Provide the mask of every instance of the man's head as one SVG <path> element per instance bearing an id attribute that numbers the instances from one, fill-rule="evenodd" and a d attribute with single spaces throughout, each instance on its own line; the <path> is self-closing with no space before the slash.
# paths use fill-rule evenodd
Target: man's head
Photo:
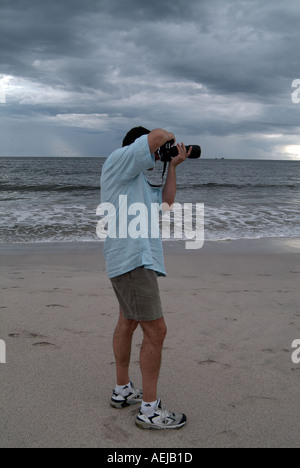
<path id="1" fill-rule="evenodd" d="M 143 127 L 135 127 L 129 131 L 123 141 L 123 147 L 125 147 L 129 146 L 134 143 L 137 139 L 144 135 L 148 135 L 150 132 L 151 131 Z"/>

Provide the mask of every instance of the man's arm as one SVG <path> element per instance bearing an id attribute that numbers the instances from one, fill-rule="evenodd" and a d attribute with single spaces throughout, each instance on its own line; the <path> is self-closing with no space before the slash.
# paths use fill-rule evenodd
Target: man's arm
<path id="1" fill-rule="evenodd" d="M 169 141 L 174 140 L 174 144 L 176 141 L 176 139 L 173 133 L 167 131 L 162 129 L 154 129 L 148 136 L 149 147 L 150 149 L 151 154 L 153 154 L 158 151 L 159 148 Z"/>
<path id="2" fill-rule="evenodd" d="M 176 181 L 176 167 L 184 162 L 190 155 L 192 151 L 192 146 L 188 152 L 187 151 L 185 145 L 182 143 L 181 145 L 177 144 L 178 156 L 172 159 L 170 163 L 166 182 L 165 186 L 163 190 L 163 203 L 167 203 L 171 208 L 175 201 L 176 192 L 177 188 Z"/>

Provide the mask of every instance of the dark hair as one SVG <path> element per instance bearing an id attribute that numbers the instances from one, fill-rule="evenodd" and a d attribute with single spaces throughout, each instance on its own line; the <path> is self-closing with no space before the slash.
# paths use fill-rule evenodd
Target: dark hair
<path id="1" fill-rule="evenodd" d="M 123 147 L 129 146 L 137 140 L 135 139 L 137 139 L 144 135 L 148 135 L 150 132 L 151 131 L 146 129 L 146 128 L 139 126 L 141 127 L 136 127 L 130 130 L 127 134 L 123 141 Z"/>

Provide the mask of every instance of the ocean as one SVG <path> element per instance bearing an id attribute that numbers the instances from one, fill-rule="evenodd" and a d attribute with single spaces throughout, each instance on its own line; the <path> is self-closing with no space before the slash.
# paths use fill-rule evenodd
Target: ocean
<path id="1" fill-rule="evenodd" d="M 233 160 L 189 160 L 178 168 L 177 196 L 176 201 L 180 203 L 205 203 L 205 240 L 245 239 L 283 237 L 291 238 L 300 236 L 299 220 L 300 208 L 300 162 L 288 161 Z M 0 242 L 11 243 L 48 242 L 97 241 L 96 228 L 99 218 L 96 214 L 97 207 L 100 203 L 100 181 L 101 171 L 105 158 L 0 158 Z M 149 174 L 149 180 L 153 183 L 160 183 L 162 166 L 159 162 L 154 172 Z"/>

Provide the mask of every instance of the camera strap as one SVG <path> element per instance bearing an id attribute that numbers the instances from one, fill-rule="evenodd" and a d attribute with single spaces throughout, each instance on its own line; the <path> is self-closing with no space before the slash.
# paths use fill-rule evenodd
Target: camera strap
<path id="1" fill-rule="evenodd" d="M 162 177 L 162 183 L 159 185 L 155 185 L 151 184 L 148 180 L 148 183 L 151 187 L 156 188 L 160 188 L 162 187 L 165 174 L 167 168 L 168 162 L 165 161 L 164 163 L 164 167 Z"/>

